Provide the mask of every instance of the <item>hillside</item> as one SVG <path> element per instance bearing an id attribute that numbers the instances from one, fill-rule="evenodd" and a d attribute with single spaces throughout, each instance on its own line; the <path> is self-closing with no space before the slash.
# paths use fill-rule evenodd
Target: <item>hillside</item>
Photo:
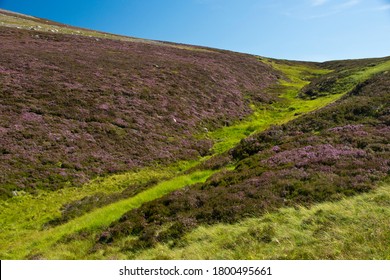
<path id="1" fill-rule="evenodd" d="M 206 155 L 213 144 L 205 139 L 199 139 L 194 135 L 204 130 L 220 127 L 249 115 L 251 100 L 270 100 L 262 90 L 277 79 L 274 71 L 251 56 L 222 51 L 197 48 L 187 49 L 141 42 L 130 42 L 108 39 L 102 39 L 48 32 L 1 27 L 0 32 L 1 39 L 0 76 L 2 102 L 1 106 L 1 153 L 4 158 L 0 164 L 3 171 L 0 182 L 6 190 L 56 189 L 69 185 L 85 183 L 94 177 L 162 163 L 171 163 L 178 160 L 191 159 Z"/>
<path id="2" fill-rule="evenodd" d="M 77 28 L 0 10 L 0 169 L 0 255 L 2 259 L 203 259 L 224 258 L 231 259 L 323 259 L 389 258 L 387 214 L 390 208 L 387 202 L 390 165 L 390 57 L 383 58 L 315 63 L 279 60 L 221 50 L 131 38 Z M 378 227 L 363 221 L 367 217 L 378 219 Z M 352 205 L 355 212 L 344 211 L 345 205 Z M 247 252 L 242 245 L 247 243 L 254 249 Z M 374 244 L 365 240 L 369 236 L 379 242 Z M 347 249 L 355 245 L 363 249 Z"/>
<path id="3" fill-rule="evenodd" d="M 336 201 L 342 198 L 372 190 L 378 182 L 386 178 L 390 171 L 389 128 L 389 101 L 390 76 L 388 72 L 378 75 L 358 85 L 337 102 L 312 113 L 282 125 L 273 127 L 260 134 L 256 134 L 242 141 L 225 156 L 230 158 L 225 164 L 234 164 L 234 170 L 217 173 L 211 177 L 204 183 L 191 186 L 144 205 L 124 215 L 105 232 L 101 236 L 101 242 L 114 242 L 131 234 L 140 237 L 134 241 L 133 251 L 138 247 L 142 248 L 152 246 L 157 243 L 167 242 L 174 247 L 177 239 L 187 232 L 200 225 L 208 225 L 218 223 L 235 223 L 246 217 L 262 215 L 284 207 L 301 206 L 308 206 L 325 201 Z"/>

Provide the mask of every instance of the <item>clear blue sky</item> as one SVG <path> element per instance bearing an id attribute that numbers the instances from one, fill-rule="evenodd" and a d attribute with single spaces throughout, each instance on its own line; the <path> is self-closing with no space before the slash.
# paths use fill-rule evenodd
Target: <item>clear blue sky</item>
<path id="1" fill-rule="evenodd" d="M 390 0 L 189 0 L 74 0 L 60 1 L 28 0 L 0 0 L 0 8 L 6 9 L 77 26 L 136 37 L 206 46 L 278 58 L 321 61 L 335 59 L 390 56 Z"/>

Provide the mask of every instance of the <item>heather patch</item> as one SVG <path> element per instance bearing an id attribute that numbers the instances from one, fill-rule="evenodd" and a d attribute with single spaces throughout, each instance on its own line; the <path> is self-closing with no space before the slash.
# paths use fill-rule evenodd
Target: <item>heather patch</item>
<path id="1" fill-rule="evenodd" d="M 0 126 L 4 131 L 0 140 L 0 146 L 6 151 L 6 155 L 1 154 L 0 168 L 4 171 L 0 178 L 0 185 L 9 191 L 20 190 L 31 192 L 38 189 L 56 190 L 69 186 L 80 186 L 93 178 L 159 164 L 167 164 L 182 160 L 195 159 L 207 155 L 213 143 L 207 139 L 199 139 L 193 135 L 205 129 L 212 130 L 251 114 L 250 101 L 246 99 L 246 92 L 252 92 L 253 98 L 267 95 L 261 91 L 276 80 L 273 70 L 251 56 L 223 51 L 213 52 L 197 52 L 165 45 L 117 41 L 107 39 L 98 41 L 93 38 L 13 29 L 0 27 L 1 47 L 2 54 L 0 59 L 1 71 L 0 81 L 1 109 Z"/>
<path id="2" fill-rule="evenodd" d="M 327 165 L 331 166 L 336 165 L 337 161 L 350 159 L 354 159 L 358 160 L 367 157 L 367 153 L 361 149 L 356 149 L 345 146 L 340 145 L 336 147 L 328 144 L 323 145 L 313 146 L 308 146 L 298 149 L 291 150 L 277 153 L 277 154 L 263 161 L 262 164 L 267 165 L 274 168 L 283 165 L 294 164 L 297 168 L 306 167 L 312 165 Z"/>

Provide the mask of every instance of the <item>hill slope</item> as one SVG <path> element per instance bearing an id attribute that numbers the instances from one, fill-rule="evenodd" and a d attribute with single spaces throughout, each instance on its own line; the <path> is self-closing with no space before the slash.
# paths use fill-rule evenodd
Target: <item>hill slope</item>
<path id="1" fill-rule="evenodd" d="M 0 69 L 1 99 L 0 140 L 2 158 L 0 167 L 3 171 L 0 183 L 7 190 L 30 190 L 34 188 L 58 189 L 66 185 L 80 184 L 99 175 L 129 170 L 147 165 L 173 162 L 182 159 L 190 159 L 207 154 L 212 145 L 210 141 L 198 139 L 193 136 L 204 130 L 221 126 L 249 115 L 251 99 L 266 100 L 270 98 L 261 91 L 277 79 L 275 71 L 252 56 L 229 52 L 197 48 L 185 49 L 164 45 L 141 42 L 130 42 L 10 28 L 0 27 L 1 46 Z"/>
<path id="2" fill-rule="evenodd" d="M 390 171 L 389 89 L 390 76 L 388 71 L 379 74 L 358 85 L 340 100 L 326 107 L 279 126 L 275 126 L 259 134 L 254 135 L 244 140 L 230 151 L 230 163 L 235 165 L 235 169 L 215 174 L 204 183 L 195 185 L 143 205 L 139 208 L 127 213 L 119 220 L 111 225 L 110 230 L 102 235 L 101 242 L 114 242 L 131 234 L 140 238 L 134 241 L 133 249 L 153 246 L 157 243 L 174 242 L 188 231 L 201 224 L 232 223 L 249 216 L 258 216 L 280 208 L 299 205 L 308 206 L 325 201 L 333 201 L 373 189 L 377 182 L 386 178 Z"/>
<path id="3" fill-rule="evenodd" d="M 282 238 L 288 243 L 302 235 L 287 236 L 276 227 L 280 216 L 287 212 L 293 222 L 282 227 L 296 229 L 298 223 L 308 224 L 306 229 L 317 230 L 317 225 L 328 221 L 329 215 L 324 218 L 321 211 L 334 207 L 334 217 L 343 216 L 341 198 L 359 208 L 360 197 L 376 200 L 387 193 L 387 184 L 376 194 L 360 195 L 373 190 L 388 176 L 390 168 L 389 129 L 389 82 L 390 58 L 312 63 L 277 60 L 213 49 L 130 38 L 76 28 L 0 10 L 0 112 L 0 195 L 0 256 L 7 259 L 44 258 L 56 259 L 147 258 L 389 258 L 382 226 L 376 232 L 380 244 L 374 249 L 372 243 L 365 242 L 364 252 L 357 250 L 351 254 L 338 253 L 340 240 L 333 242 L 334 252 L 328 253 L 312 249 L 324 239 L 314 234 L 309 238 L 312 242 L 299 252 L 294 245 L 276 249 Z M 243 254 L 235 232 L 244 232 L 243 239 L 255 248 L 267 246 L 267 252 L 259 249 Z M 349 223 L 344 223 L 344 231 L 351 232 L 354 222 L 361 222 L 362 216 L 348 214 Z M 197 251 L 211 246 L 226 248 L 219 254 L 201 254 Z M 388 204 L 366 205 L 373 214 L 388 210 Z M 321 209 L 299 213 L 287 207 L 303 207 Z M 200 248 L 196 245 L 199 234 L 208 236 Z M 221 229 L 228 231 L 222 240 L 213 235 Z"/>

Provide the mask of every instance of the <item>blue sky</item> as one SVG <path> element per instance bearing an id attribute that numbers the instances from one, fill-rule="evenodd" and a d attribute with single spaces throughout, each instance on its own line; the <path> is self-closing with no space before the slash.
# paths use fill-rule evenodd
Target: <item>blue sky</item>
<path id="1" fill-rule="evenodd" d="M 75 0 L 59 1 L 29 0 L 0 0 L 0 8 L 45 18 L 77 26 L 136 37 L 206 46 L 278 58 L 319 61 L 338 59 L 389 56 L 390 52 L 390 0 L 244 0 L 94 0 Z"/>

